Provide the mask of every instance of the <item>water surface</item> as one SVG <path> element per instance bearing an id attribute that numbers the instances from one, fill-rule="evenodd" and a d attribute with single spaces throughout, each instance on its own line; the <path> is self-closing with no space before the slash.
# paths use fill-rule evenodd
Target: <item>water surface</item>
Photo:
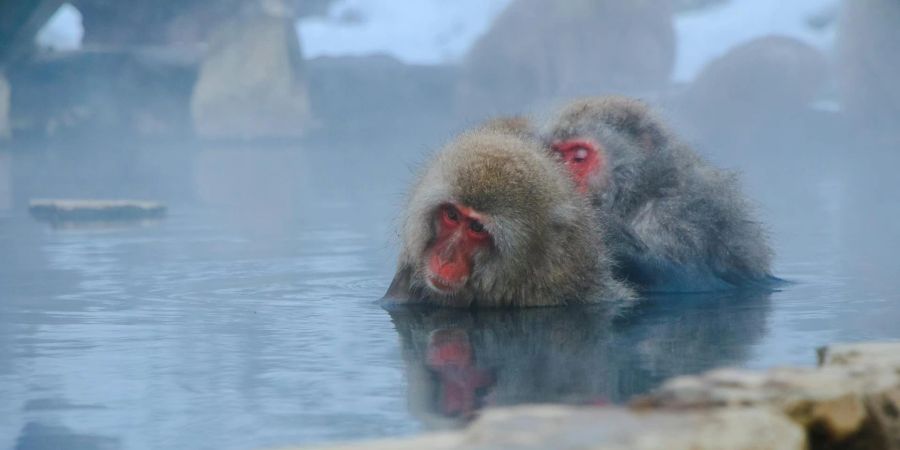
<path id="1" fill-rule="evenodd" d="M 39 166 L 33 154 L 13 158 L 15 207 L 0 216 L 0 448 L 146 449 L 161 448 L 241 449 L 407 434 L 466 421 L 480 406 L 559 401 L 577 404 L 617 403 L 652 388 L 668 377 L 725 365 L 755 368 L 814 364 L 814 348 L 831 342 L 900 338 L 900 281 L 894 256 L 898 247 L 896 180 L 879 176 L 879 160 L 811 174 L 781 166 L 746 164 L 747 187 L 771 228 L 778 255 L 777 272 L 794 283 L 776 292 L 656 297 L 614 314 L 604 307 L 515 311 L 385 310 L 375 304 L 390 280 L 395 252 L 392 218 L 402 203 L 402 190 L 426 146 L 416 142 L 388 159 L 369 147 L 337 158 L 328 148 L 310 151 L 275 149 L 249 154 L 240 148 L 197 153 L 181 183 L 192 187 L 184 199 L 154 190 L 174 205 L 167 220 L 140 226 L 56 228 L 33 221 L 22 208 L 22 199 L 36 194 L 61 196 L 71 192 L 70 184 L 26 183 L 28 175 L 52 177 L 23 169 Z"/>

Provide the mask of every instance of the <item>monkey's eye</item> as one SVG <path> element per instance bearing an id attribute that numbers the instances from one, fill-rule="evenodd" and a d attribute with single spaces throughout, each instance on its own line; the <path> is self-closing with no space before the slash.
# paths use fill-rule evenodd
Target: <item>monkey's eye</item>
<path id="1" fill-rule="evenodd" d="M 458 224 L 460 220 L 459 212 L 451 206 L 448 205 L 442 208 L 443 213 L 442 215 L 444 220 L 449 224 L 453 225 L 454 224 Z"/>
<path id="2" fill-rule="evenodd" d="M 573 161 L 579 163 L 583 162 L 587 160 L 589 154 L 589 150 L 583 147 L 579 147 L 573 151 Z"/>
<path id="3" fill-rule="evenodd" d="M 486 231 L 483 224 L 480 222 L 476 220 L 472 220 L 469 224 L 469 228 L 471 232 L 478 235 L 482 235 L 482 234 L 486 233 Z"/>

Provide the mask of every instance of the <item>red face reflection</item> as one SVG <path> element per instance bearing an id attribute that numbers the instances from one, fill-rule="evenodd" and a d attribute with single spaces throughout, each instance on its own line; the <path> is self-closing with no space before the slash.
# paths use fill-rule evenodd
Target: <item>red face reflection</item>
<path id="1" fill-rule="evenodd" d="M 438 410 L 444 415 L 468 419 L 472 418 L 481 406 L 488 389 L 493 385 L 495 380 L 490 372 L 477 367 L 472 346 L 465 331 L 458 329 L 444 329 L 433 332 L 429 339 L 426 358 L 426 364 L 437 376 L 438 389 L 436 398 Z"/>

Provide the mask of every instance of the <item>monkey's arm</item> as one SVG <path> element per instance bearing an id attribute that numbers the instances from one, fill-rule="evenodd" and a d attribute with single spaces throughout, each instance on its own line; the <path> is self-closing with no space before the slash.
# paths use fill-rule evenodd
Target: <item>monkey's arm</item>
<path id="1" fill-rule="evenodd" d="M 749 219 L 749 212 L 744 202 L 729 191 L 728 186 L 719 186 L 723 189 L 691 190 L 652 201 L 636 215 L 632 223 L 635 234 L 647 245 L 647 251 L 636 256 L 632 264 L 650 278 L 658 288 L 675 291 L 709 291 L 756 285 L 765 286 L 773 279 L 768 272 L 770 254 L 761 225 Z"/>
<path id="2" fill-rule="evenodd" d="M 629 224 L 622 220 L 617 218 L 610 218 L 605 221 L 605 232 L 607 237 L 606 241 L 610 251 L 615 255 L 639 254 L 644 253 L 648 250 L 647 246 L 642 240 L 632 229 Z"/>
<path id="3" fill-rule="evenodd" d="M 639 251 L 626 252 L 622 259 L 626 277 L 645 291 L 660 292 L 690 292 L 711 291 L 734 288 L 739 273 L 732 267 L 717 263 L 710 255 L 719 247 L 718 242 L 721 238 L 713 232 L 717 214 L 710 210 L 712 205 L 702 199 L 686 198 L 682 196 L 669 196 L 649 202 L 632 219 L 629 224 L 632 233 L 644 247 Z"/>

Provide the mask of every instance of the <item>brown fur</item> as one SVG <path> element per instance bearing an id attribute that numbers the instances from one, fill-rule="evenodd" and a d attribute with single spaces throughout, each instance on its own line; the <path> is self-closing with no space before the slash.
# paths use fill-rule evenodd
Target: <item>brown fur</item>
<path id="1" fill-rule="evenodd" d="M 484 130 L 488 130 L 513 134 L 521 136 L 534 138 L 539 134 L 533 123 L 527 117 L 521 116 L 502 116 L 488 120 L 477 129 Z"/>
<path id="2" fill-rule="evenodd" d="M 629 289 L 612 278 L 612 271 L 602 249 L 602 228 L 587 200 L 570 195 L 573 187 L 567 175 L 540 148 L 539 143 L 517 134 L 490 128 L 483 128 L 462 135 L 439 152 L 426 167 L 411 193 L 402 231 L 402 248 L 396 276 L 387 295 L 401 301 L 461 307 L 544 306 L 623 299 L 631 296 Z M 472 273 L 463 289 L 452 295 L 444 295 L 430 289 L 425 282 L 425 262 L 428 249 L 434 243 L 436 210 L 445 202 L 457 202 L 488 216 L 484 223 L 492 238 L 491 248 L 474 255 Z"/>
<path id="3" fill-rule="evenodd" d="M 676 138 L 646 106 L 634 100 L 618 97 L 579 100 L 566 107 L 547 132 L 549 142 L 575 138 L 590 138 L 603 145 L 607 162 L 600 181 L 590 185 L 591 200 L 608 221 L 607 245 L 613 252 L 623 275 L 646 290 L 694 291 L 723 289 L 770 280 L 771 252 L 762 226 L 754 220 L 748 201 L 742 195 L 734 175 L 712 167 Z"/>

